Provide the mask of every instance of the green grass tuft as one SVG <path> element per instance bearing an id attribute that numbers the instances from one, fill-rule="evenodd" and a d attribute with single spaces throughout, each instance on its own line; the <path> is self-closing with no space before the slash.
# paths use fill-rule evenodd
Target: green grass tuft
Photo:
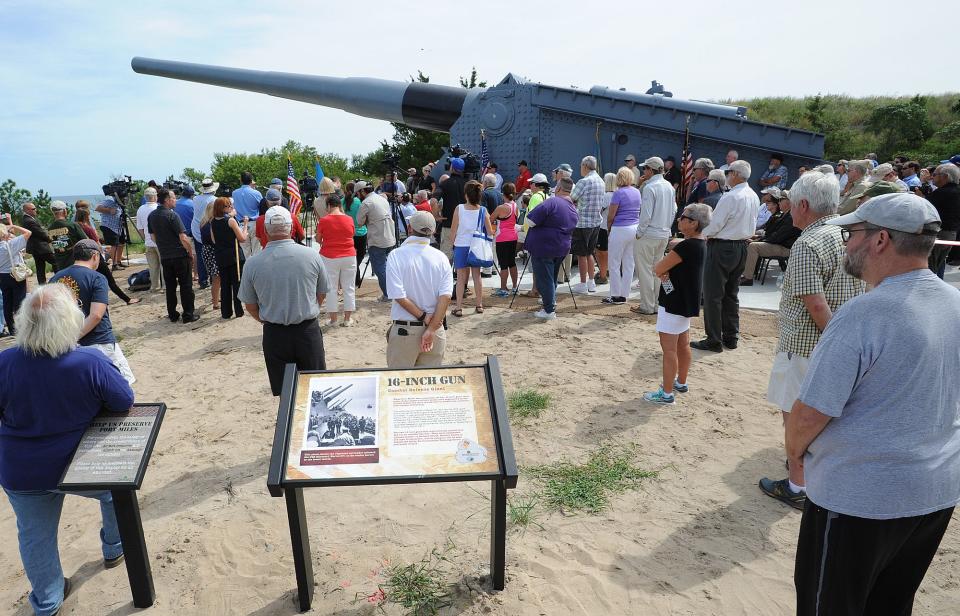
<path id="1" fill-rule="evenodd" d="M 636 446 L 619 448 L 605 447 L 593 453 L 584 464 L 561 462 L 529 468 L 527 472 L 543 484 L 542 497 L 548 506 L 564 512 L 585 511 L 589 513 L 599 513 L 608 506 L 610 496 L 637 488 L 642 480 L 658 476 L 658 471 L 645 470 L 634 465 Z"/>
<path id="2" fill-rule="evenodd" d="M 539 521 L 539 503 L 538 498 L 534 497 L 525 498 L 523 497 L 516 497 L 512 498 L 508 498 L 507 505 L 508 522 L 510 526 L 525 532 L 529 527 L 534 526 L 541 530 L 545 530 Z"/>
<path id="3" fill-rule="evenodd" d="M 550 398 L 549 394 L 542 394 L 532 389 L 522 389 L 512 393 L 509 397 L 508 403 L 511 418 L 521 422 L 527 419 L 534 418 L 538 418 L 541 414 L 548 406 L 550 402 Z"/>
<path id="4" fill-rule="evenodd" d="M 449 547 L 443 551 L 435 547 L 426 557 L 417 562 L 405 565 L 393 565 L 387 572 L 385 586 L 386 600 L 398 604 L 408 609 L 408 615 L 435 615 L 442 608 L 451 604 L 450 584 L 447 580 L 446 564 L 450 562 L 446 555 Z"/>

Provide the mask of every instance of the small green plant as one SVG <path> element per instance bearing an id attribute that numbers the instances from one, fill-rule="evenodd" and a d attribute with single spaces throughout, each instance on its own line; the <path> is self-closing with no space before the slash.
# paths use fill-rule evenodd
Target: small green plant
<path id="1" fill-rule="evenodd" d="M 645 470 L 635 465 L 636 445 L 620 448 L 604 447 L 593 453 L 584 464 L 577 464 L 566 461 L 529 468 L 527 472 L 543 484 L 543 498 L 547 505 L 563 512 L 585 511 L 589 513 L 599 513 L 608 506 L 610 496 L 638 487 L 641 481 L 658 476 L 658 471 Z"/>
<path id="2" fill-rule="evenodd" d="M 384 598 L 388 601 L 396 603 L 409 610 L 407 615 L 436 615 L 440 609 L 451 604 L 450 584 L 447 580 L 447 566 L 450 561 L 447 555 L 453 546 L 449 544 L 445 549 L 433 548 L 429 554 L 418 562 L 405 565 L 393 565 L 387 569 L 384 587 Z"/>
<path id="3" fill-rule="evenodd" d="M 539 503 L 537 497 L 517 497 L 508 499 L 507 506 L 508 521 L 511 527 L 520 529 L 524 534 L 529 527 L 534 526 L 541 530 L 545 530 L 543 526 L 539 523 Z"/>
<path id="4" fill-rule="evenodd" d="M 512 393 L 508 400 L 510 415 L 513 419 L 521 422 L 527 419 L 534 418 L 538 418 L 550 403 L 550 398 L 549 394 L 543 394 L 531 389 L 522 389 Z"/>

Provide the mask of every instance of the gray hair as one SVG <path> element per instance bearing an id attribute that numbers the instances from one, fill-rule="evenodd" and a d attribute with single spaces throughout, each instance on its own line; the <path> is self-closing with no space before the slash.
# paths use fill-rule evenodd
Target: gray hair
<path id="1" fill-rule="evenodd" d="M 821 164 L 813 169 L 821 172 L 825 174 L 834 174 L 834 168 L 829 164 Z"/>
<path id="2" fill-rule="evenodd" d="M 728 170 L 738 174 L 744 181 L 749 180 L 752 170 L 750 163 L 745 160 L 738 159 L 729 165 Z"/>
<path id="3" fill-rule="evenodd" d="M 697 231 L 700 232 L 710 224 L 712 217 L 713 210 L 708 204 L 696 203 L 686 206 L 683 211 L 683 214 L 695 220 L 697 224 Z"/>
<path id="4" fill-rule="evenodd" d="M 935 170 L 935 173 L 941 174 L 947 177 L 949 183 L 956 184 L 960 184 L 960 167 L 951 163 L 940 164 Z"/>
<path id="5" fill-rule="evenodd" d="M 897 253 L 902 256 L 919 257 L 927 258 L 930 254 L 935 244 L 940 227 L 940 223 L 930 223 L 923 226 L 923 233 L 921 234 L 903 232 L 897 230 L 885 229 L 888 233 L 892 243 Z"/>
<path id="6" fill-rule="evenodd" d="M 482 179 L 482 183 L 484 187 L 492 187 L 496 186 L 497 179 L 495 175 L 491 173 L 486 173 Z"/>
<path id="7" fill-rule="evenodd" d="M 585 156 L 581 162 L 581 166 L 585 167 L 589 170 L 596 171 L 597 167 L 597 159 L 593 156 Z"/>
<path id="8" fill-rule="evenodd" d="M 416 196 L 420 203 L 421 202 L 425 201 L 429 198 L 430 194 L 428 190 L 423 189 L 417 191 Z"/>
<path id="9" fill-rule="evenodd" d="M 820 217 L 836 213 L 840 198 L 839 191 L 839 183 L 834 173 L 824 173 L 815 169 L 805 173 L 795 181 L 790 190 L 790 200 L 793 204 L 797 204 L 802 200 L 806 200 L 811 210 Z"/>
<path id="10" fill-rule="evenodd" d="M 573 188 L 574 184 L 571 178 L 567 175 L 563 175 L 557 182 L 557 189 L 566 192 L 571 192 Z"/>
<path id="11" fill-rule="evenodd" d="M 85 316 L 78 306 L 76 297 L 68 287 L 60 283 L 40 286 L 28 295 L 15 315 L 16 337 L 16 345 L 31 355 L 38 356 L 59 357 L 76 348 Z"/>
<path id="12" fill-rule="evenodd" d="M 851 171 L 856 171 L 866 177 L 873 169 L 872 164 L 866 160 L 855 160 L 853 161 L 849 161 L 846 166 L 848 173 Z"/>
<path id="13" fill-rule="evenodd" d="M 739 159 L 739 155 L 737 151 L 732 149 L 728 151 L 728 154 L 733 154 L 736 159 Z"/>

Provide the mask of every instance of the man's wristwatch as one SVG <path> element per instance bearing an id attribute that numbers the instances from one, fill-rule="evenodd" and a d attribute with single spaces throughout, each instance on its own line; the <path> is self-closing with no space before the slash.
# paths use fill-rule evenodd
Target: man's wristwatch
<path id="1" fill-rule="evenodd" d="M 417 319 L 419 321 L 423 323 L 428 313 L 424 310 L 421 314 Z"/>

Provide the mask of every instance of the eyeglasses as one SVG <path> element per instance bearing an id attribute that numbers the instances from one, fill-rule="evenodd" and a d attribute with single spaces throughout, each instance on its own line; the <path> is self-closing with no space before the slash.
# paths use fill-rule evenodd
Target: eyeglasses
<path id="1" fill-rule="evenodd" d="M 865 227 L 853 229 L 842 227 L 840 230 L 841 238 L 844 243 L 848 242 L 852 233 L 864 231 L 871 232 L 880 230 L 879 228 L 873 227 Z"/>

